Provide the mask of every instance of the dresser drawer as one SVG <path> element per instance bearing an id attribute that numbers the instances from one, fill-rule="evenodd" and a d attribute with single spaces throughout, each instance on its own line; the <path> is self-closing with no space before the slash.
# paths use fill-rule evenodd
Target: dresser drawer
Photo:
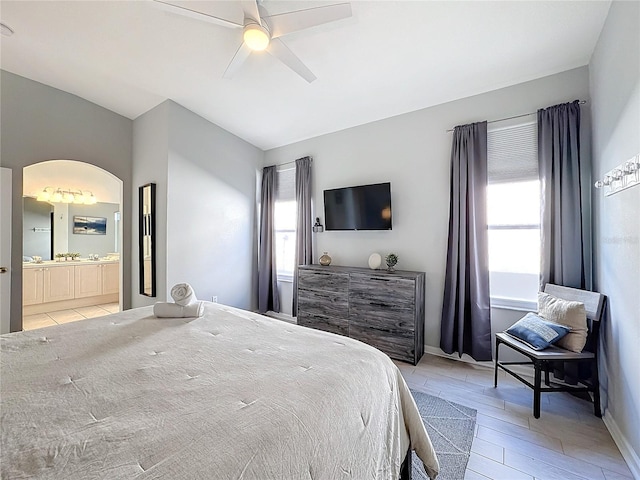
<path id="1" fill-rule="evenodd" d="M 348 295 L 347 292 L 330 292 L 318 290 L 310 290 L 298 289 L 298 311 L 310 314 L 336 317 L 348 319 L 349 311 Z"/>
<path id="2" fill-rule="evenodd" d="M 300 311 L 297 317 L 297 321 L 298 325 L 304 326 L 329 332 L 345 336 L 349 336 L 349 322 L 347 317 L 341 318 L 318 314 L 311 314 L 307 311 Z"/>
<path id="3" fill-rule="evenodd" d="M 323 267 L 315 265 L 299 267 L 298 288 L 298 324 L 348 336 L 373 346 L 395 359 L 417 364 L 423 354 L 424 342 L 424 294 L 425 276 L 423 272 L 400 271 L 391 272 L 354 267 L 333 266 Z"/>
<path id="4" fill-rule="evenodd" d="M 415 338 L 413 332 L 393 333 L 383 331 L 370 327 L 361 327 L 351 322 L 349 326 L 349 337 L 366 343 L 380 350 L 393 359 L 409 362 L 415 365 Z"/>
<path id="5" fill-rule="evenodd" d="M 415 292 L 416 284 L 413 279 L 394 277 L 388 274 L 383 276 L 373 274 L 371 275 L 351 275 L 349 287 L 350 299 L 366 299 L 381 303 L 389 303 L 391 298 L 393 303 L 406 305 L 412 309 L 415 303 Z"/>
<path id="6" fill-rule="evenodd" d="M 405 304 L 396 304 L 394 299 L 387 298 L 385 302 L 369 299 L 361 299 L 350 297 L 349 306 L 349 314 L 351 323 L 363 327 L 369 327 L 391 332 L 406 332 L 411 334 L 415 329 L 415 313 L 413 306 L 409 306 Z"/>
<path id="7" fill-rule="evenodd" d="M 300 269 L 298 273 L 298 288 L 308 290 L 320 290 L 347 293 L 349 286 L 349 274 L 328 272 L 312 271 Z"/>

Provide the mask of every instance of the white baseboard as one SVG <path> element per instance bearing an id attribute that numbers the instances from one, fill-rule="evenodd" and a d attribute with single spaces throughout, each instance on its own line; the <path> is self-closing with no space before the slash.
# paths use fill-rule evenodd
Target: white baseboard
<path id="1" fill-rule="evenodd" d="M 480 362 L 475 360 L 471 357 L 464 353 L 462 357 L 459 357 L 457 353 L 452 354 L 448 354 L 442 351 L 440 348 L 427 345 L 426 344 L 424 348 L 425 353 L 442 357 L 454 360 L 472 364 L 482 366 L 489 368 L 493 368 L 493 362 L 489 361 L 484 361 Z"/>
<path id="2" fill-rule="evenodd" d="M 609 413 L 606 409 L 602 418 L 615 443 L 618 447 L 632 474 L 636 480 L 640 480 L 640 458 L 629 443 L 626 438 L 622 433 L 615 420 Z"/>
<path id="3" fill-rule="evenodd" d="M 448 354 L 444 352 L 439 348 L 431 346 L 425 345 L 425 353 L 442 357 L 457 361 L 459 361 L 490 369 L 494 369 L 494 361 L 477 361 L 464 353 L 461 359 L 457 353 L 452 354 Z M 533 368 L 523 365 L 511 365 L 510 369 L 523 376 L 533 377 Z"/>

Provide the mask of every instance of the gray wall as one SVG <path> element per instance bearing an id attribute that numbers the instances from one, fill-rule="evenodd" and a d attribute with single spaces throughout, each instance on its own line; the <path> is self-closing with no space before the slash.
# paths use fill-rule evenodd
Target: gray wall
<path id="1" fill-rule="evenodd" d="M 139 266 L 136 243 L 132 262 L 133 284 L 133 306 L 141 306 L 168 299 L 170 290 L 175 283 L 188 282 L 193 286 L 199 298 L 209 301 L 215 294 L 219 302 L 247 309 L 255 308 L 256 248 L 256 177 L 262 166 L 263 152 L 255 147 L 171 101 L 167 101 L 134 121 L 134 194 L 140 185 L 155 181 L 157 196 L 156 221 L 158 239 L 156 256 L 157 276 L 157 298 L 150 298 L 139 295 Z M 137 222 L 138 200 L 134 195 L 132 235 L 137 238 Z"/>
<path id="2" fill-rule="evenodd" d="M 615 438 L 636 476 L 640 479 L 640 392 L 638 367 L 640 359 L 640 185 L 605 198 L 600 190 L 594 190 L 594 260 L 596 289 L 608 296 L 608 314 L 603 326 L 603 347 L 601 351 L 601 367 L 604 379 L 603 383 L 604 405 L 606 409 L 605 420 L 613 434 L 617 430 L 623 438 Z M 606 172 L 640 152 L 640 24 L 640 3 L 614 1 L 589 66 L 593 122 L 593 175 L 601 179 Z"/>
<path id="3" fill-rule="evenodd" d="M 26 196 L 23 200 L 23 254 L 29 256 L 41 256 L 43 260 L 51 260 L 51 213 L 53 209 L 52 205 L 45 202 L 41 202 Z M 34 232 L 33 228 L 45 228 L 49 230 L 48 232 Z"/>
<path id="4" fill-rule="evenodd" d="M 0 71 L 0 114 L 2 121 L 0 128 L 1 143 L 0 154 L 2 165 L 11 169 L 13 181 L 12 222 L 12 248 L 11 282 L 12 286 L 11 327 L 12 331 L 20 330 L 22 321 L 22 234 L 23 230 L 22 209 L 22 183 L 23 167 L 50 159 L 65 159 L 81 161 L 95 165 L 113 174 L 123 181 L 123 296 L 122 300 L 124 309 L 130 306 L 131 276 L 129 259 L 131 254 L 131 223 L 127 217 L 131 209 L 132 122 L 128 119 L 76 96 L 4 71 Z"/>
<path id="5" fill-rule="evenodd" d="M 175 103 L 171 102 L 169 128 L 169 197 L 167 230 L 168 246 L 167 289 L 180 282 L 190 282 L 200 298 L 209 300 L 216 294 L 219 302 L 250 310 L 256 306 L 254 282 L 257 277 L 256 192 L 256 179 L 263 162 L 263 151 Z"/>
<path id="6" fill-rule="evenodd" d="M 157 301 L 166 301 L 166 274 L 168 253 L 167 240 L 168 160 L 168 112 L 170 102 L 164 102 L 134 120 L 133 125 L 133 160 L 132 193 L 131 228 L 133 241 L 132 246 L 131 266 L 132 282 L 132 307 L 139 307 L 147 305 L 152 305 Z M 156 207 L 155 211 L 156 227 L 156 288 L 157 296 L 153 298 L 140 295 L 139 254 L 138 236 L 139 206 L 138 187 L 149 183 L 156 183 Z"/>
<path id="7" fill-rule="evenodd" d="M 70 204 L 68 215 L 68 251 L 80 253 L 82 257 L 86 257 L 90 254 L 98 254 L 103 257 L 108 253 L 115 252 L 115 226 L 114 213 L 119 211 L 119 204 L 98 203 L 94 205 L 78 205 Z M 73 220 L 74 216 L 80 216 L 103 217 L 107 219 L 106 226 L 106 235 L 96 235 L 74 234 L 73 229 Z M 122 228 L 122 222 L 120 222 L 120 228 Z M 65 253 L 57 251 L 55 253 Z"/>
<path id="8" fill-rule="evenodd" d="M 318 216 L 324 221 L 322 190 L 336 187 L 390 181 L 392 185 L 393 230 L 378 232 L 326 232 L 314 235 L 316 245 L 315 254 L 328 251 L 336 265 L 366 266 L 369 255 L 374 251 L 384 255 L 392 251 L 399 255 L 398 268 L 426 272 L 426 315 L 425 342 L 428 348 L 439 350 L 440 324 L 448 231 L 449 179 L 451 134 L 445 131 L 457 125 L 478 121 L 498 119 L 535 111 L 540 108 L 577 99 L 588 100 L 588 69 L 583 67 L 552 76 L 345 130 L 268 151 L 265 155 L 265 165 L 280 164 L 307 155 L 313 156 L 314 200 Z M 522 316 L 523 312 L 505 311 L 494 314 L 493 329 L 500 331 Z M 589 111 L 587 107 L 583 112 L 583 125 L 586 133 L 589 128 Z M 588 141 L 583 154 L 589 159 Z M 535 115 L 523 120 L 535 120 Z"/>

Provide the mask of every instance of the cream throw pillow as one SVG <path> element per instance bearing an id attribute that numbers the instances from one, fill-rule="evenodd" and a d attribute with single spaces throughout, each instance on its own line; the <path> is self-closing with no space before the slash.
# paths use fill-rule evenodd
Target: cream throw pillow
<path id="1" fill-rule="evenodd" d="M 574 301 L 567 301 L 553 296 L 543 292 L 538 292 L 538 315 L 548 321 L 557 323 L 571 328 L 571 331 L 565 336 L 556 342 L 557 345 L 568 350 L 579 353 L 582 352 L 586 342 L 588 333 L 585 307 L 583 303 Z"/>

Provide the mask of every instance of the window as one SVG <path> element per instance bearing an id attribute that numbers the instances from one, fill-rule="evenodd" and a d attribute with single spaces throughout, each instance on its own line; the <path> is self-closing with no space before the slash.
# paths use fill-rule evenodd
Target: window
<path id="1" fill-rule="evenodd" d="M 295 264 L 297 209 L 295 194 L 295 167 L 277 171 L 277 193 L 274 212 L 274 223 L 275 229 L 276 267 L 277 277 L 279 281 L 292 281 Z"/>
<path id="2" fill-rule="evenodd" d="M 535 308 L 539 286 L 540 260 L 540 183 L 538 177 L 537 144 L 537 125 L 532 123 L 488 132 L 488 169 L 487 210 L 489 253 L 490 289 L 492 306 L 528 309 Z"/>

